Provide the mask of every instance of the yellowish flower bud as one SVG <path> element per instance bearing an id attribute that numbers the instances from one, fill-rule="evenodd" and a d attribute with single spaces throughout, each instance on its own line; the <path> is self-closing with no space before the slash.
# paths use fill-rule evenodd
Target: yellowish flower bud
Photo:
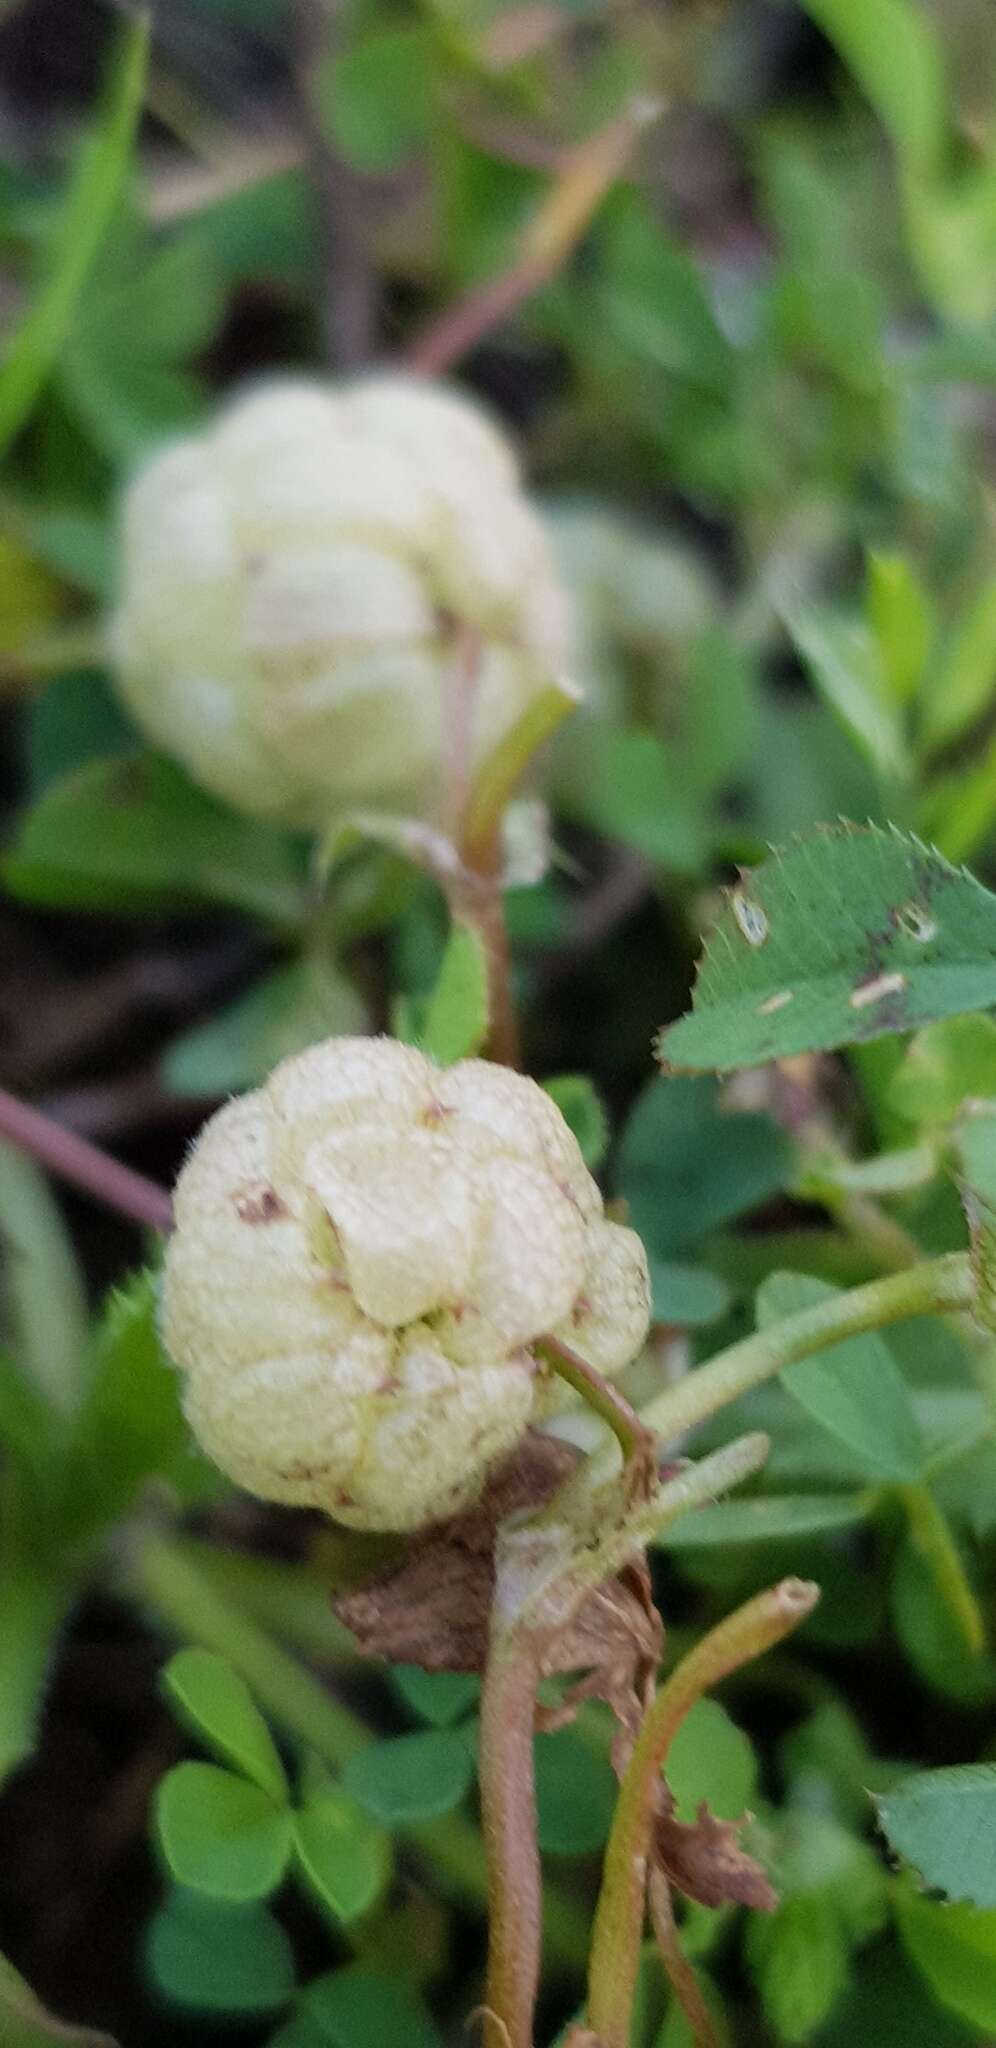
<path id="1" fill-rule="evenodd" d="M 543 1335 L 558 1334 L 606 1374 L 619 1370 L 641 1348 L 648 1322 L 647 1260 L 636 1233 L 605 1220 L 600 1194 L 558 1109 L 532 1080 L 474 1059 L 441 1071 L 419 1052 L 389 1039 L 332 1039 L 281 1064 L 262 1089 L 224 1107 L 207 1125 L 180 1177 L 164 1277 L 163 1334 L 169 1353 L 187 1375 L 185 1405 L 194 1432 L 214 1460 L 237 1481 L 262 1497 L 317 1506 L 355 1527 L 402 1531 L 442 1519 L 475 1498 L 495 1461 L 511 1450 L 543 1405 L 545 1372 L 531 1349 Z"/>
<path id="2" fill-rule="evenodd" d="M 452 722 L 452 694 L 462 627 L 481 635 L 481 658 L 473 711 L 472 766 L 484 758 L 540 692 L 563 674 L 567 630 L 565 601 L 542 524 L 522 494 L 514 458 L 500 431 L 466 398 L 399 376 L 374 376 L 338 388 L 301 380 L 262 386 L 232 405 L 211 428 L 156 455 L 131 485 L 124 503 L 122 587 L 113 636 L 118 686 L 139 724 L 204 784 L 241 808 L 316 828 L 345 807 L 421 808 L 437 795 Z"/>

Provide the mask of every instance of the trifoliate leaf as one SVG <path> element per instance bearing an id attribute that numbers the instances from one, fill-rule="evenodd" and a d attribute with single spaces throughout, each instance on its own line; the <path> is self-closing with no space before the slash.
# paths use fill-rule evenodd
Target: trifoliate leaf
<path id="1" fill-rule="evenodd" d="M 823 829 L 775 853 L 733 890 L 706 945 L 695 987 L 692 1012 L 662 1032 L 657 1051 L 665 1066 L 689 1070 L 742 1068 L 812 1050 L 836 1048 L 996 1003 L 996 897 L 934 850 L 894 831 L 846 826 Z"/>

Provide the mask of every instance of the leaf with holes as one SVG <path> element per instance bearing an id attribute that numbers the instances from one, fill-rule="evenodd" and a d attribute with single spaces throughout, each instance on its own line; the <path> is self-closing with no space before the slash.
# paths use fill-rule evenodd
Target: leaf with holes
<path id="1" fill-rule="evenodd" d="M 965 871 L 952 867 L 937 851 L 895 831 L 844 826 L 820 830 L 770 857 L 733 890 L 706 945 L 696 981 L 692 1012 L 661 1033 L 657 1053 L 666 1068 L 727 1071 L 809 1051 L 837 1048 L 996 1003 L 996 898 Z"/>

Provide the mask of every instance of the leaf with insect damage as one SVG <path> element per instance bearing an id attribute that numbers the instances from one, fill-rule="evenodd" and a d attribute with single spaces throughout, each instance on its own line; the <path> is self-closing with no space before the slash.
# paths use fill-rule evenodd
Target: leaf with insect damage
<path id="1" fill-rule="evenodd" d="M 996 897 L 934 850 L 896 831 L 845 824 L 820 830 L 773 854 L 733 889 L 708 940 L 698 971 L 691 1012 L 662 1033 L 657 1052 L 666 1069 L 727 1071 L 811 1051 L 833 1049 L 996 1003 Z"/>

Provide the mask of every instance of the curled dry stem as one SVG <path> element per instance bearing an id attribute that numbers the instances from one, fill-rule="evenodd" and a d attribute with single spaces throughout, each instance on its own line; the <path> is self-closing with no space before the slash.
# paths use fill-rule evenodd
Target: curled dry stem
<path id="1" fill-rule="evenodd" d="M 818 1587 L 797 1579 L 787 1579 L 743 1605 L 704 1637 L 665 1683 L 645 1717 L 624 1777 L 606 1852 L 589 1965 L 588 2022 L 606 2048 L 627 2048 L 645 1912 L 654 1823 L 659 1807 L 660 1775 L 676 1732 L 694 1704 L 723 1678 L 780 1641 L 806 1618 L 818 1600 Z M 676 1995 L 681 1997 L 684 1980 L 675 1981 Z"/>

